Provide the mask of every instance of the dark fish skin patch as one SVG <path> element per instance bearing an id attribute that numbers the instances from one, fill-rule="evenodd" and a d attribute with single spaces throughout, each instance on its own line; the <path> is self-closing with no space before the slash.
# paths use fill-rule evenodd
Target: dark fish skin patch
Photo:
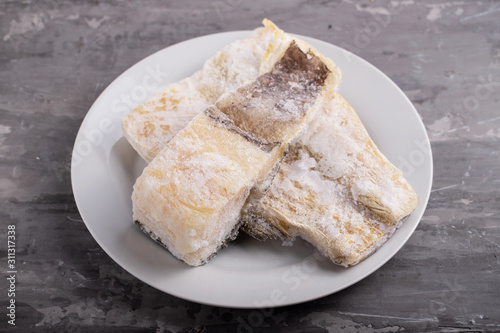
<path id="1" fill-rule="evenodd" d="M 219 109 L 214 106 L 205 109 L 205 115 L 206 115 L 213 120 L 216 126 L 220 126 L 237 134 L 238 134 L 248 141 L 260 147 L 264 151 L 270 153 L 272 149 L 280 144 L 280 142 L 274 142 L 266 143 L 261 141 L 253 136 L 249 133 L 244 131 L 240 128 L 234 124 L 234 122 L 223 113 Z"/>
<path id="2" fill-rule="evenodd" d="M 270 72 L 260 76 L 254 81 L 237 89 L 237 90 L 222 96 L 215 105 L 205 110 L 205 114 L 217 123 L 242 136 L 247 140 L 259 146 L 265 151 L 269 152 L 276 146 L 286 142 L 307 115 L 309 109 L 315 102 L 323 87 L 328 76 L 331 72 L 325 64 L 315 55 L 310 52 L 304 53 L 293 40 L 282 57 L 274 66 Z"/>

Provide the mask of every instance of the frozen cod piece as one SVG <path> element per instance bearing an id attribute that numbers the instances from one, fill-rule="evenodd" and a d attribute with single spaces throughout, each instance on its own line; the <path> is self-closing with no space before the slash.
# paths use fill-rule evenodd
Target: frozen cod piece
<path id="1" fill-rule="evenodd" d="M 323 103 L 323 97 L 336 88 L 341 75 L 330 60 L 323 57 L 305 43 L 298 43 L 290 37 L 276 44 L 265 55 L 262 65 L 267 71 L 255 80 L 231 92 L 223 94 L 215 104 L 199 114 L 162 149 L 137 180 L 132 197 L 133 201 L 134 219 L 141 228 L 178 258 L 193 266 L 204 264 L 230 239 L 236 236 L 240 220 L 240 213 L 253 186 L 264 181 L 282 157 L 288 143 L 302 131 L 316 114 Z"/>
<path id="2" fill-rule="evenodd" d="M 326 101 L 317 117 L 311 122 L 307 130 L 290 144 L 288 154 L 280 164 L 280 169 L 264 196 L 249 209 L 243 218 L 246 231 L 261 239 L 278 237 L 289 241 L 298 236 L 313 244 L 316 248 L 335 263 L 347 267 L 358 263 L 379 248 L 394 232 L 408 215 L 416 208 L 418 200 L 415 192 L 399 170 L 386 159 L 374 144 L 353 108 L 338 94 L 333 93 Z"/>
<path id="3" fill-rule="evenodd" d="M 122 129 L 125 136 L 134 149 L 149 163 L 168 142 L 198 114 L 214 103 L 224 93 L 235 89 L 243 84 L 254 80 L 259 75 L 263 57 L 270 44 L 275 44 L 279 41 L 275 36 L 277 29 L 272 23 L 266 20 L 264 27 L 257 28 L 249 38 L 232 42 L 211 58 L 207 60 L 202 68 L 189 77 L 168 86 L 165 90 L 139 106 L 125 116 L 122 122 Z"/>

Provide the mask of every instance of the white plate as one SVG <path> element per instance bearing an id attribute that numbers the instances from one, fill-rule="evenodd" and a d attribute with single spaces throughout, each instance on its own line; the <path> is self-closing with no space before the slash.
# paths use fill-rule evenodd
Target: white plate
<path id="1" fill-rule="evenodd" d="M 314 259 L 315 249 L 301 240 L 290 247 L 282 247 L 279 241 L 259 242 L 243 234 L 204 266 L 193 268 L 182 263 L 140 231 L 133 223 L 131 198 L 132 186 L 146 164 L 134 151 L 122 135 L 120 124 L 125 113 L 156 92 L 159 88 L 188 76 L 201 67 L 204 61 L 229 42 L 249 36 L 249 31 L 237 31 L 206 36 L 179 43 L 151 55 L 130 68 L 109 85 L 92 106 L 83 122 L 76 139 L 72 159 L 72 182 L 75 199 L 81 215 L 93 237 L 112 259 L 137 278 L 162 291 L 181 298 L 201 303 L 226 307 L 247 308 L 288 305 L 315 299 L 341 290 L 361 280 L 382 266 L 404 245 L 419 223 L 429 198 L 432 178 L 432 159 L 429 141 L 421 119 L 407 97 L 386 75 L 364 60 L 338 47 L 315 39 L 299 36 L 314 46 L 325 55 L 333 59 L 342 70 L 343 76 L 340 91 L 358 112 L 374 141 L 391 161 L 401 168 L 418 194 L 420 202 L 418 208 L 388 242 L 376 253 L 355 267 L 344 269 L 324 260 Z"/>

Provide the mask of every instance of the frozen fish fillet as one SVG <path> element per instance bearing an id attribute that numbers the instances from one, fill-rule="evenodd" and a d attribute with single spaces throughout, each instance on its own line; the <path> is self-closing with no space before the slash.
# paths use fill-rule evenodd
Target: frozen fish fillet
<path id="1" fill-rule="evenodd" d="M 207 60 L 202 68 L 191 76 L 179 82 L 171 84 L 162 92 L 136 108 L 125 117 L 122 122 L 123 133 L 135 150 L 149 163 L 166 144 L 198 114 L 214 103 L 224 93 L 235 89 L 243 84 L 254 80 L 258 76 L 263 57 L 270 44 L 277 44 L 283 37 L 283 33 L 270 22 L 266 20 L 265 26 L 256 29 L 249 38 L 232 42 L 211 58 Z"/>
<path id="2" fill-rule="evenodd" d="M 133 201 L 134 219 L 141 228 L 178 258 L 193 266 L 204 264 L 230 239 L 234 237 L 240 222 L 240 213 L 252 187 L 264 181 L 282 157 L 289 142 L 301 132 L 318 112 L 325 96 L 336 88 L 341 75 L 330 60 L 323 57 L 305 43 L 284 36 L 265 54 L 262 66 L 264 73 L 251 82 L 222 95 L 215 104 L 199 114 L 166 145 L 146 168 L 135 184 L 132 197 Z"/>
<path id="3" fill-rule="evenodd" d="M 289 153 L 280 164 L 280 169 L 266 193 L 244 216 L 246 231 L 258 238 L 263 239 L 273 237 L 288 239 L 299 236 L 312 244 L 326 256 L 339 265 L 348 266 L 355 265 L 372 253 L 386 241 L 416 207 L 418 200 L 415 192 L 399 170 L 386 159 L 374 144 L 353 108 L 339 94 L 333 94 L 323 105 L 319 115 L 310 124 L 307 130 L 290 145 Z"/>

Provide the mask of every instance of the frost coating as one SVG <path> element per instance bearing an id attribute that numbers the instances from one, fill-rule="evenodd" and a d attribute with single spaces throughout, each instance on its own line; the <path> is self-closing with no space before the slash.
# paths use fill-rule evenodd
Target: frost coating
<path id="1" fill-rule="evenodd" d="M 273 50 L 281 56 L 267 58 L 276 61 L 270 72 L 260 76 L 255 80 L 233 91 L 226 93 L 212 106 L 200 113 L 163 148 L 146 168 L 134 186 L 133 199 L 134 220 L 155 240 L 166 247 L 175 256 L 190 265 L 197 266 L 206 263 L 227 240 L 232 238 L 240 224 L 240 213 L 253 187 L 264 183 L 281 158 L 289 142 L 308 125 L 317 113 L 325 95 L 336 87 L 339 76 L 331 62 L 307 50 L 303 50 L 291 39 Z M 293 109 L 284 108 L 280 103 L 283 99 L 293 104 Z M 299 90 L 287 82 L 294 82 L 303 88 Z"/>
<path id="2" fill-rule="evenodd" d="M 259 75 L 259 68 L 262 62 L 262 58 L 272 40 L 273 30 L 269 28 L 257 28 L 249 38 L 233 42 L 220 51 L 213 57 L 207 60 L 202 68 L 191 76 L 177 83 L 172 84 L 159 94 L 136 108 L 123 119 L 122 126 L 123 132 L 136 151 L 145 159 L 150 162 L 163 147 L 198 114 L 214 103 L 224 93 L 235 89 L 243 84 L 253 80 Z"/>
<path id="3" fill-rule="evenodd" d="M 290 145 L 289 153 L 280 166 L 280 170 L 263 198 L 254 205 L 245 218 L 247 225 L 247 230 L 255 232 L 259 238 L 280 237 L 289 242 L 294 237 L 299 236 L 310 242 L 335 263 L 345 266 L 354 265 L 365 258 L 383 244 L 401 224 L 405 217 L 415 209 L 417 202 L 416 194 L 397 168 L 390 164 L 373 143 L 354 111 L 340 95 L 334 95 L 324 105 L 319 115 L 310 124 L 307 130 Z"/>

